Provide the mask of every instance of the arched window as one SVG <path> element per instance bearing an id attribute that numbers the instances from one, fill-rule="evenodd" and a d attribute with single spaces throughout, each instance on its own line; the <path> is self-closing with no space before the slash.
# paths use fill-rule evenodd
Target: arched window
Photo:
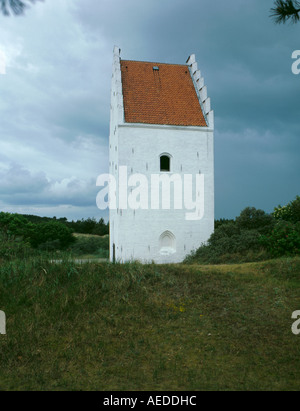
<path id="1" fill-rule="evenodd" d="M 166 154 L 162 154 L 160 157 L 160 171 L 163 172 L 170 172 L 171 170 L 171 158 L 170 156 Z"/>
<path id="2" fill-rule="evenodd" d="M 169 231 L 164 231 L 166 232 L 162 233 L 159 239 L 160 254 L 163 255 L 170 255 L 175 253 L 176 251 L 176 239 L 174 235 L 174 234 Z"/>

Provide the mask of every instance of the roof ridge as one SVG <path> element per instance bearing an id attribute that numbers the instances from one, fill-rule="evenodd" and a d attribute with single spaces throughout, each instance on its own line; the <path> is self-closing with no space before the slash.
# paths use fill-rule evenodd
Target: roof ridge
<path id="1" fill-rule="evenodd" d="M 182 66 L 186 67 L 190 66 L 186 63 L 182 64 L 176 63 L 169 63 L 153 61 L 148 61 L 136 60 L 124 59 L 120 59 L 120 61 L 127 62 L 127 61 L 130 62 L 142 63 L 149 64 L 158 64 L 162 65 L 177 66 Z"/>

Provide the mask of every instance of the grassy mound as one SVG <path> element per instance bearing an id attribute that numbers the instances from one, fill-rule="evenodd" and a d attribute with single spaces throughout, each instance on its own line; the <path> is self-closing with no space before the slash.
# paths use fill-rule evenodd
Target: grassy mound
<path id="1" fill-rule="evenodd" d="M 289 258 L 257 263 L 217 266 L 182 265 L 100 264 L 87 264 L 78 266 L 72 262 L 52 264 L 41 259 L 8 262 L 0 264 L 0 307 L 7 315 L 7 335 L 0 337 L 0 389 L 5 390 L 300 390 L 300 338 L 291 332 L 292 312 L 299 310 L 300 272 L 300 258 Z"/>

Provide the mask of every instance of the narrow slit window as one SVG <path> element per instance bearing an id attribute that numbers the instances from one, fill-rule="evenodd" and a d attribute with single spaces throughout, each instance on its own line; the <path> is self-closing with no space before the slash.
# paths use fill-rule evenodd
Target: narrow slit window
<path id="1" fill-rule="evenodd" d="M 160 171 L 163 172 L 170 172 L 170 157 L 166 155 L 162 155 L 160 158 Z"/>

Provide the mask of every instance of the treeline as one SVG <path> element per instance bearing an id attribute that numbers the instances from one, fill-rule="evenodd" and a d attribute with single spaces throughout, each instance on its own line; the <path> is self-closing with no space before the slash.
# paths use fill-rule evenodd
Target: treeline
<path id="1" fill-rule="evenodd" d="M 76 241 L 72 230 L 62 223 L 57 221 L 42 221 L 38 223 L 33 223 L 23 216 L 21 215 L 2 212 L 0 214 L 0 259 L 5 258 L 24 257 L 31 254 L 32 250 L 48 251 L 59 250 L 65 250 Z"/>
<path id="2" fill-rule="evenodd" d="M 109 234 L 109 223 L 105 223 L 104 219 L 102 218 L 98 221 L 94 218 L 87 218 L 89 219 L 84 219 L 75 221 L 67 222 L 65 224 L 76 233 L 85 234 L 90 234 L 102 236 Z"/>
<path id="3" fill-rule="evenodd" d="M 294 256 L 300 254 L 300 198 L 298 195 L 294 200 L 284 206 L 275 207 L 273 212 L 269 214 L 262 210 L 251 207 L 245 208 L 236 219 L 232 220 L 223 219 L 215 221 L 215 230 L 206 244 L 204 244 L 185 259 L 185 263 L 210 263 L 214 264 L 225 263 L 232 263 L 257 261 L 284 256 Z"/>
<path id="4" fill-rule="evenodd" d="M 24 257 L 32 254 L 34 250 L 39 251 L 71 250 L 73 249 L 80 250 L 83 246 L 78 239 L 74 236 L 74 232 L 85 234 L 94 234 L 102 236 L 108 233 L 108 226 L 102 218 L 98 222 L 94 219 L 91 219 L 68 222 L 66 218 L 60 218 L 60 219 L 27 215 L 15 214 L 0 212 L 0 260 L 3 259 L 18 257 Z M 91 240 L 89 243 L 89 248 L 102 247 L 102 243 L 100 243 L 101 237 L 96 242 L 97 236 L 91 247 Z M 79 241 L 80 244 L 75 244 Z"/>
<path id="5" fill-rule="evenodd" d="M 67 218 L 60 218 L 52 217 L 54 218 L 46 217 L 41 217 L 33 215 L 26 215 L 22 214 L 21 216 L 25 218 L 30 222 L 34 224 L 38 224 L 52 222 L 57 222 L 63 224 L 74 232 L 82 234 L 89 234 L 102 236 L 108 234 L 109 234 L 109 223 L 105 223 L 104 219 L 100 218 L 98 221 L 94 218 L 90 218 L 73 221 L 68 221 Z"/>
<path id="6" fill-rule="evenodd" d="M 294 256 L 300 254 L 300 197 L 298 196 L 285 206 L 277 206 L 270 215 L 262 210 L 251 207 L 245 208 L 236 219 L 221 219 L 215 221 L 215 229 L 209 240 L 186 258 L 184 263 L 229 263 L 255 261 L 259 261 L 271 258 L 285 256 Z M 88 242 L 77 238 L 72 234 L 95 234 L 101 237 L 109 233 L 109 226 L 102 218 L 98 221 L 92 218 L 68 222 L 66 218 L 58 218 L 41 217 L 0 212 L 0 258 L 11 258 L 24 255 L 31 250 L 49 251 L 62 250 L 73 250 L 80 254 L 85 253 L 108 253 L 108 237 L 87 238 Z"/>

